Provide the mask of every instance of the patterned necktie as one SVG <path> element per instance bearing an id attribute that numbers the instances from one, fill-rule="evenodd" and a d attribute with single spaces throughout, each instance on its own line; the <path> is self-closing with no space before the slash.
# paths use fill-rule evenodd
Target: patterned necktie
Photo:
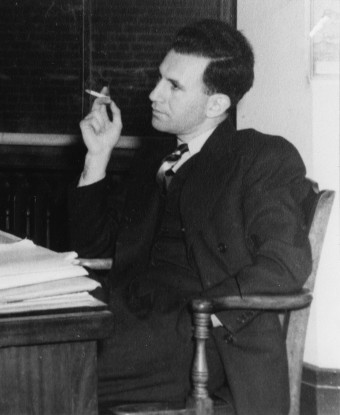
<path id="1" fill-rule="evenodd" d="M 188 145 L 186 144 L 182 144 L 177 147 L 175 151 L 164 158 L 162 162 L 161 166 L 157 173 L 157 182 L 161 185 L 166 189 L 170 182 L 172 177 L 175 173 L 172 169 L 177 163 L 181 158 L 183 154 L 189 150 Z"/>

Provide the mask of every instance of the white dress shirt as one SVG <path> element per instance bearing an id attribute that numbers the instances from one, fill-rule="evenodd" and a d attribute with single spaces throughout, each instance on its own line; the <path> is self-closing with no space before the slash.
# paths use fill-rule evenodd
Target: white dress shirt
<path id="1" fill-rule="evenodd" d="M 191 140 L 188 144 L 188 146 L 189 150 L 183 154 L 179 161 L 171 168 L 175 172 L 188 160 L 194 155 L 198 153 L 211 135 L 215 129 L 216 127 L 213 128 L 199 135 Z M 177 139 L 177 144 L 178 146 L 184 143 L 184 142 L 179 139 Z"/>

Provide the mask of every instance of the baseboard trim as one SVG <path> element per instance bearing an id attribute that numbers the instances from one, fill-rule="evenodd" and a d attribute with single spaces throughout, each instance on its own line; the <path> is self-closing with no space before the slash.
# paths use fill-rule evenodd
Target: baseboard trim
<path id="1" fill-rule="evenodd" d="M 318 367 L 310 364 L 304 363 L 302 376 L 301 393 L 301 404 L 300 415 L 339 415 L 340 411 L 340 369 L 327 369 Z"/>

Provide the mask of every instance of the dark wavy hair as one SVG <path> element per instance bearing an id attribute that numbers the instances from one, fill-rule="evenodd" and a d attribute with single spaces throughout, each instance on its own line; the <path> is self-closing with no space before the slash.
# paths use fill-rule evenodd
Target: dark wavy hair
<path id="1" fill-rule="evenodd" d="M 211 59 L 203 75 L 203 81 L 207 89 L 206 94 L 222 93 L 228 95 L 231 101 L 231 106 L 235 106 L 242 97 L 252 86 L 254 78 L 254 57 L 251 45 L 242 33 L 231 26 L 228 23 L 217 20 L 203 19 L 183 28 L 178 32 L 170 48 L 176 52 L 182 54 L 186 54 L 209 58 Z"/>

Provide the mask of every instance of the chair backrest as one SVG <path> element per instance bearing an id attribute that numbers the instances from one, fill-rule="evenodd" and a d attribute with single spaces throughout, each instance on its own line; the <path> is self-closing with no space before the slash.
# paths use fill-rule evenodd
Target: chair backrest
<path id="1" fill-rule="evenodd" d="M 310 307 L 292 311 L 291 310 L 287 327 L 286 340 L 289 370 L 290 390 L 291 406 L 289 415 L 298 415 L 300 406 L 300 395 L 303 359 L 304 348 Z M 304 207 L 307 224 L 309 227 L 309 238 L 311 246 L 313 263 L 312 271 L 304 287 L 313 293 L 320 256 L 330 214 L 335 195 L 335 191 L 325 190 L 319 192 L 315 187 L 305 201 Z"/>

